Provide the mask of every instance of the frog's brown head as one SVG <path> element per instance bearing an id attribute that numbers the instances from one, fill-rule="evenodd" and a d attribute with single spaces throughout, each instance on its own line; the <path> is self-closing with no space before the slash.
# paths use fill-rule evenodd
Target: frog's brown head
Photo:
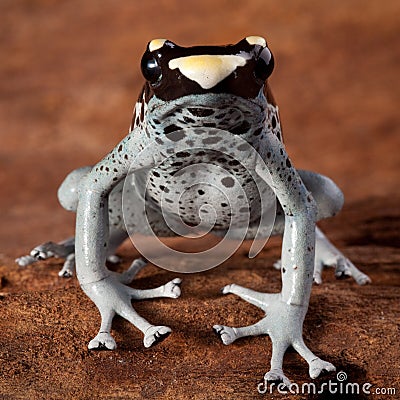
<path id="1" fill-rule="evenodd" d="M 231 94 L 248 99 L 257 97 L 274 67 L 274 61 L 272 53 L 268 48 L 264 38 L 257 36 L 249 36 L 236 44 L 223 46 L 207 46 L 181 47 L 168 40 L 162 39 L 157 39 L 150 41 L 142 58 L 141 65 L 142 72 L 147 82 L 147 89 L 158 98 L 165 101 L 174 100 L 183 96 L 210 93 L 224 93 Z"/>

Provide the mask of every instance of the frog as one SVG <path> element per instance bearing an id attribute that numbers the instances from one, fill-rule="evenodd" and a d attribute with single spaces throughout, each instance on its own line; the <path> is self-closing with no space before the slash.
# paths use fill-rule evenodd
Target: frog
<path id="1" fill-rule="evenodd" d="M 154 234 L 161 237 L 177 236 L 164 216 L 178 217 L 189 227 L 201 224 L 204 206 L 213 206 L 214 224 L 210 232 L 223 236 L 235 219 L 242 225 L 242 213 L 249 217 L 246 239 L 255 238 L 260 231 L 257 227 L 263 212 L 259 204 L 264 192 L 257 198 L 254 174 L 266 182 L 277 200 L 274 223 L 269 233 L 282 236 L 281 258 L 273 265 L 281 272 L 282 288 L 280 293 L 263 293 L 230 282 L 222 290 L 222 295 L 233 294 L 263 310 L 266 316 L 255 324 L 244 327 L 232 327 L 220 324 L 212 327 L 225 346 L 242 337 L 268 334 L 272 343 L 271 367 L 264 377 L 266 381 L 290 382 L 283 371 L 283 358 L 290 345 L 308 362 L 310 378 L 316 378 L 324 371 L 335 371 L 335 366 L 313 354 L 303 341 L 303 324 L 308 308 L 313 283 L 322 284 L 322 270 L 328 266 L 333 267 L 337 278 L 353 277 L 360 286 L 370 282 L 370 278 L 356 267 L 342 252 L 333 245 L 317 225 L 318 221 L 336 215 L 342 207 L 344 199 L 342 192 L 330 178 L 314 172 L 296 169 L 285 148 L 278 106 L 272 93 L 269 79 L 275 67 L 275 59 L 264 37 L 248 36 L 234 44 L 184 47 L 166 39 L 155 39 L 149 42 L 141 60 L 141 69 L 145 82 L 137 100 L 128 134 L 103 158 L 95 165 L 78 169 L 69 174 L 58 191 L 59 202 L 68 210 L 76 212 L 76 236 L 59 243 L 49 242 L 34 248 L 30 254 L 16 260 L 23 266 L 54 256 L 66 259 L 60 275 L 67 277 L 75 273 L 83 291 L 96 304 L 101 316 L 101 325 L 96 337 L 89 342 L 88 349 L 113 350 L 117 345 L 111 334 L 112 320 L 117 313 L 142 331 L 146 348 L 170 335 L 170 327 L 152 325 L 133 309 L 132 300 L 159 297 L 179 298 L 181 279 L 176 278 L 160 288 L 139 291 L 129 286 L 138 271 L 149 263 L 145 257 L 134 260 L 128 271 L 118 274 L 107 267 L 107 262 L 117 263 L 116 250 L 132 231 L 147 234 L 150 227 Z M 205 163 L 219 168 L 204 168 L 202 177 L 216 185 L 191 184 L 196 178 L 195 173 L 179 173 L 183 168 L 198 163 Z M 229 205 L 222 201 L 217 192 L 217 185 L 231 194 Z M 245 192 L 250 204 L 245 211 L 239 189 Z M 226 157 L 216 156 L 215 151 L 223 151 Z M 187 201 L 182 201 L 180 194 L 185 191 Z M 149 206 L 144 212 L 143 204 Z"/>

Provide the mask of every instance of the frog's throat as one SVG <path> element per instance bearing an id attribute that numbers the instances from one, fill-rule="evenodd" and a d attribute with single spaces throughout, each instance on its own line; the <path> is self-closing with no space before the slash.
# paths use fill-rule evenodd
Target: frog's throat
<path id="1" fill-rule="evenodd" d="M 245 98 L 231 94 L 221 93 L 211 93 L 191 95 L 184 96 L 177 99 L 166 101 L 154 96 L 148 101 L 147 116 L 149 118 L 156 116 L 159 120 L 169 116 L 177 110 L 187 109 L 195 107 L 213 110 L 226 108 L 227 109 L 235 108 L 246 114 L 250 114 L 254 116 L 264 114 L 267 106 L 267 102 L 262 89 L 255 98 Z"/>

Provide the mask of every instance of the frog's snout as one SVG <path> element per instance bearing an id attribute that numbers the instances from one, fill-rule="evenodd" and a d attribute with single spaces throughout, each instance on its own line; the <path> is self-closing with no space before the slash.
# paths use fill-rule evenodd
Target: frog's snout
<path id="1" fill-rule="evenodd" d="M 177 58 L 170 60 L 168 65 L 171 70 L 178 69 L 182 75 L 191 80 L 196 82 L 204 89 L 211 89 L 228 76 L 240 66 L 244 66 L 246 63 L 246 58 L 239 55 L 196 55 L 192 56 L 189 56 Z"/>

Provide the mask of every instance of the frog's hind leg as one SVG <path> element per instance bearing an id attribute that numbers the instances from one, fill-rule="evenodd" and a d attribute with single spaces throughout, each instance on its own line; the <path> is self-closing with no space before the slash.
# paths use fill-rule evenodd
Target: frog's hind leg
<path id="1" fill-rule="evenodd" d="M 372 281 L 369 277 L 358 269 L 348 258 L 333 245 L 318 227 L 316 227 L 316 242 L 315 255 L 314 282 L 318 284 L 322 284 L 322 273 L 325 267 L 331 267 L 335 268 L 335 274 L 336 278 L 341 279 L 348 277 L 352 277 L 359 285 L 363 285 Z M 307 189 L 311 192 L 313 197 L 317 204 L 318 210 L 317 219 L 319 220 L 336 215 L 340 210 L 343 204 L 343 194 L 332 180 L 322 175 L 310 171 L 298 170 L 299 174 Z M 278 216 L 275 224 L 274 233 L 280 233 L 284 225 L 282 220 L 283 216 Z M 281 269 L 281 263 L 279 259 L 273 266 L 278 269 Z"/>
<path id="2" fill-rule="evenodd" d="M 346 257 L 331 243 L 321 230 L 317 226 L 316 231 L 316 245 L 314 277 L 315 283 L 319 284 L 323 283 L 321 278 L 322 272 L 325 267 L 331 267 L 335 268 L 335 275 L 337 279 L 342 279 L 348 277 L 352 277 L 360 285 L 364 285 L 371 282 L 371 279 L 361 271 Z"/>

